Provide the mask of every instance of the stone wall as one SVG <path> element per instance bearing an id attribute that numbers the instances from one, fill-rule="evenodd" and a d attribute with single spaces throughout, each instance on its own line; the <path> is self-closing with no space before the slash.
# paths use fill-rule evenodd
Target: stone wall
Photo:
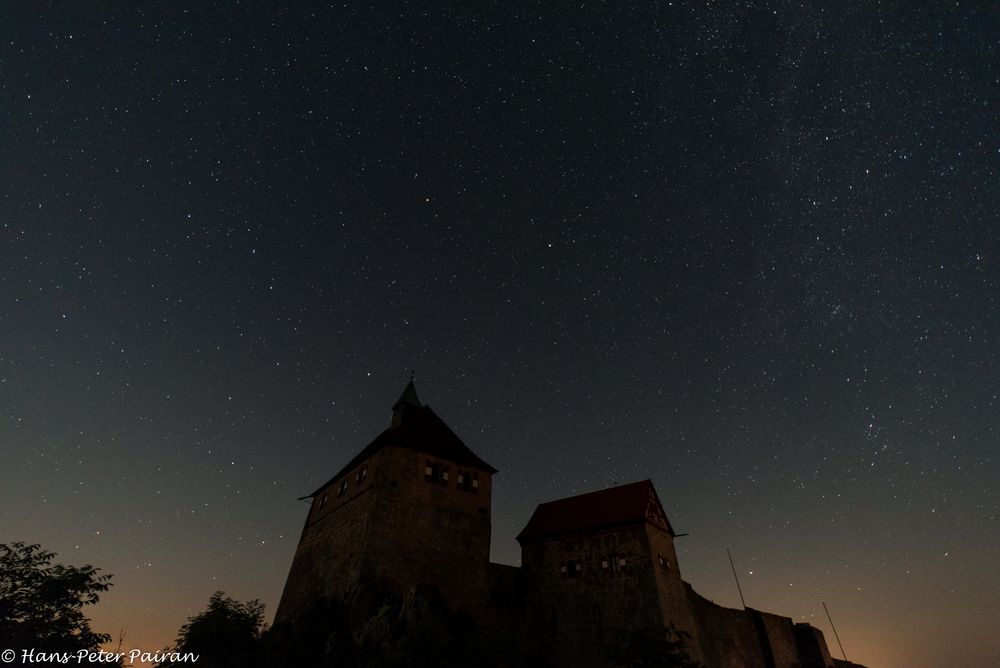
<path id="1" fill-rule="evenodd" d="M 546 647 L 551 653 L 550 662 L 557 666 L 606 666 L 603 649 L 620 638 L 619 631 L 669 627 L 685 635 L 689 657 L 712 668 L 827 668 L 832 665 L 822 633 L 805 624 L 795 625 L 790 618 L 759 611 L 724 608 L 702 597 L 681 579 L 672 538 L 669 533 L 649 523 L 563 536 L 522 545 L 525 629 L 522 639 L 526 647 Z M 510 574 L 496 581 L 518 582 Z"/>
<path id="2" fill-rule="evenodd" d="M 380 468 L 372 511 L 373 517 L 366 557 L 374 576 L 410 585 L 427 584 L 436 586 L 447 603 L 455 609 L 475 610 L 482 606 L 485 594 L 491 535 L 491 477 L 489 473 L 472 469 L 405 448 L 387 447 L 383 449 L 384 465 Z M 459 473 L 477 481 L 477 485 L 461 489 L 458 482 Z M 428 465 L 437 467 L 439 480 L 429 480 L 425 472 Z M 447 481 L 442 477 L 447 468 Z"/>
<path id="3" fill-rule="evenodd" d="M 765 657 L 769 653 L 774 668 L 802 668 L 802 663 L 797 644 L 793 623 L 791 619 L 765 612 L 753 610 L 746 611 L 755 618 L 759 631 L 763 635 L 762 642 L 764 646 Z"/>
<path id="4" fill-rule="evenodd" d="M 275 618 L 276 624 L 288 621 L 322 595 L 349 603 L 359 586 L 373 583 L 398 584 L 400 593 L 408 586 L 427 584 L 436 586 L 448 604 L 457 609 L 478 609 L 484 602 L 490 545 L 491 475 L 407 449 L 387 446 L 317 492 L 311 506 Z M 437 479 L 430 482 L 424 472 L 428 463 L 437 467 Z M 470 483 L 459 488 L 458 475 L 469 476 Z"/>
<path id="5" fill-rule="evenodd" d="M 741 610 L 722 607 L 700 596 L 685 582 L 694 621 L 698 625 L 701 641 L 702 661 L 710 668 L 831 668 L 833 664 L 822 632 L 807 624 L 796 624 L 789 618 L 752 609 Z"/>
<path id="6" fill-rule="evenodd" d="M 604 665 L 600 658 L 603 645 L 614 640 L 619 630 L 658 627 L 664 624 L 648 534 L 642 525 L 617 530 L 599 531 L 529 544 L 522 546 L 522 557 L 527 595 L 533 618 L 533 630 L 543 635 L 562 665 L 595 666 Z"/>
<path id="7" fill-rule="evenodd" d="M 364 568 L 363 551 L 371 525 L 373 504 L 373 482 L 382 463 L 377 455 L 318 492 L 312 502 L 275 617 L 275 624 L 291 621 L 322 596 L 346 600 L 360 579 Z M 358 473 L 363 466 L 365 470 L 364 479 L 358 482 Z M 347 480 L 347 485 L 341 493 L 342 480 Z"/>
<path id="8" fill-rule="evenodd" d="M 802 660 L 802 668 L 827 668 L 834 665 L 834 661 L 831 657 L 824 635 L 820 630 L 806 623 L 796 623 L 795 628 L 796 640 Z"/>
<path id="9" fill-rule="evenodd" d="M 750 616 L 743 611 L 719 606 L 701 596 L 685 583 L 693 617 L 699 628 L 701 653 L 703 662 L 711 668 L 769 668 L 765 661 L 757 628 Z"/>
<path id="10" fill-rule="evenodd" d="M 651 560 L 659 594 L 661 612 L 664 625 L 684 634 L 688 649 L 688 653 L 692 659 L 699 661 L 703 659 L 701 651 L 700 630 L 693 616 L 689 603 L 685 583 L 681 580 L 673 539 L 669 533 L 654 526 L 647 524 L 645 528 L 650 546 Z"/>

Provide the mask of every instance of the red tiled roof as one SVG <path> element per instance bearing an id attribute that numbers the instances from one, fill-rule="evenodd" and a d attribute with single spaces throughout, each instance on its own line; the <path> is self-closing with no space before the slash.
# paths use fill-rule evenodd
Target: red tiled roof
<path id="1" fill-rule="evenodd" d="M 633 483 L 540 504 L 525 527 L 517 537 L 519 543 L 533 542 L 571 533 L 645 522 L 651 512 L 661 515 L 669 534 L 674 535 L 651 481 L 644 480 Z"/>
<path id="2" fill-rule="evenodd" d="M 429 406 L 408 406 L 401 423 L 383 431 L 367 446 L 353 458 L 332 478 L 309 496 L 314 496 L 365 461 L 384 446 L 397 446 L 419 451 L 443 459 L 491 473 L 498 471 L 473 453 L 462 441 L 434 412 Z"/>

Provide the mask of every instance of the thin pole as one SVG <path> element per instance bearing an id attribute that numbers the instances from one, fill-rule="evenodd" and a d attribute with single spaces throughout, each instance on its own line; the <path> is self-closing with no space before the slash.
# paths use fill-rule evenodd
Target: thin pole
<path id="1" fill-rule="evenodd" d="M 825 602 L 822 602 L 825 611 L 836 639 L 846 662 L 848 660 L 845 653 L 842 645 L 831 617 L 826 605 Z"/>
<path id="2" fill-rule="evenodd" d="M 737 586 L 744 609 L 747 607 L 744 598 L 740 585 L 733 561 L 729 548 L 727 548 L 727 554 L 729 558 L 733 574 L 736 581 Z"/>

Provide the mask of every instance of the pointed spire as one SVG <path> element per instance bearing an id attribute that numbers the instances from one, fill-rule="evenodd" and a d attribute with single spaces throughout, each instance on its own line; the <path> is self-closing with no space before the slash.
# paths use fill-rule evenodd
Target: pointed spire
<path id="1" fill-rule="evenodd" d="M 399 398 L 392 407 L 393 416 L 391 426 L 396 427 L 400 425 L 406 411 L 422 407 L 413 382 L 413 373 L 411 373 L 410 379 Z"/>

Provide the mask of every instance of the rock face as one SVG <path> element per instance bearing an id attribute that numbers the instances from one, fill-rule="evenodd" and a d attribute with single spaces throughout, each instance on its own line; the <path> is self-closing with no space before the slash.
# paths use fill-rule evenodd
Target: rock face
<path id="1" fill-rule="evenodd" d="M 440 665 L 604 667 L 615 664 L 613 647 L 623 637 L 640 633 L 681 638 L 691 659 L 709 667 L 832 668 L 834 664 L 821 631 L 763 611 L 726 609 L 705 600 L 682 580 L 673 543 L 675 536 L 652 482 L 647 480 L 541 504 L 518 537 L 522 550 L 522 568 L 489 564 L 491 483 L 496 470 L 473 453 L 428 406 L 421 405 L 411 381 L 393 407 L 392 423 L 328 482 L 316 490 L 275 619 L 277 636 L 305 637 L 315 630 L 324 648 L 317 651 L 337 665 Z"/>

